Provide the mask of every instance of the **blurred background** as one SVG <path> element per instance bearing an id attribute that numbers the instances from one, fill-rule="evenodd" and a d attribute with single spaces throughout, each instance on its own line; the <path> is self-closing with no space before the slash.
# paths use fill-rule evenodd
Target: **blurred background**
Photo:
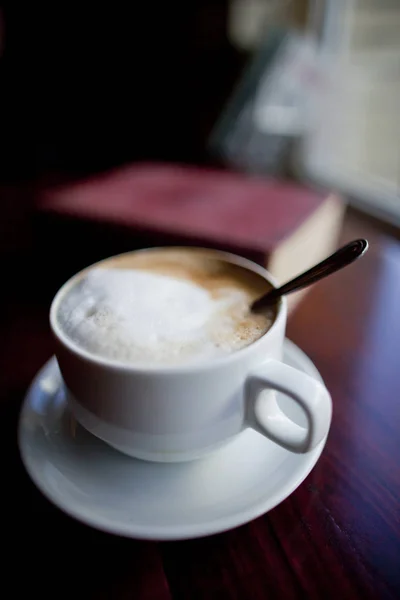
<path id="1" fill-rule="evenodd" d="M 108 5 L 104 8 L 53 4 L 13 2 L 1 2 L 0 17 L 1 154 L 0 159 L 0 191 L 3 210 L 0 249 L 5 262 L 26 259 L 26 250 L 38 252 L 37 259 L 43 261 L 50 247 L 59 259 L 65 250 L 82 258 L 71 262 L 68 271 L 108 252 L 147 244 L 131 230 L 124 244 L 107 226 L 107 216 L 90 219 L 82 206 L 72 220 L 67 208 L 43 211 L 42 191 L 80 181 L 141 163 L 195 165 L 252 177 L 294 182 L 325 194 L 334 189 L 346 202 L 396 228 L 400 223 L 399 180 L 400 157 L 398 108 L 400 97 L 400 3 L 396 0 L 195 0 L 182 5 L 178 3 Z M 62 234 L 75 228 L 73 249 Z M 89 244 L 99 250 L 82 257 Z M 134 182 L 130 202 L 135 202 Z M 111 190 L 108 203 L 115 202 Z"/>

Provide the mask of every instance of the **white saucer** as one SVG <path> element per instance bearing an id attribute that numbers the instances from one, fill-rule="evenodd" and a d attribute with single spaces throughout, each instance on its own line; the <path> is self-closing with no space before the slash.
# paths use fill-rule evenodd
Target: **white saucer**
<path id="1" fill-rule="evenodd" d="M 135 538 L 163 540 L 192 538 L 217 533 L 243 524 L 270 510 L 292 493 L 306 477 L 317 462 L 325 443 L 325 439 L 310 453 L 299 455 L 283 449 L 252 430 L 246 430 L 227 446 L 210 456 L 190 463 L 170 464 L 147 463 L 127 457 L 89 434 L 74 421 L 65 402 L 62 380 L 54 356 L 37 375 L 27 395 L 21 412 L 19 428 L 19 442 L 22 459 L 32 479 L 45 496 L 71 516 L 101 530 Z M 284 361 L 319 379 L 320 375 L 311 361 L 297 346 L 286 340 L 284 348 Z M 287 397 L 279 395 L 278 401 L 282 409 L 300 424 L 303 416 Z"/>

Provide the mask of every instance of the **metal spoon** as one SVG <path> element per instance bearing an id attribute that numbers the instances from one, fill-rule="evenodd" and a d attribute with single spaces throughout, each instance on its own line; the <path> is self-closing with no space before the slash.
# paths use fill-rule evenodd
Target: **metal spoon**
<path id="1" fill-rule="evenodd" d="M 273 304 L 282 296 L 304 288 L 337 271 L 348 265 L 364 254 L 368 248 L 368 241 L 364 239 L 358 239 L 344 246 L 327 258 L 310 269 L 291 280 L 279 288 L 275 288 L 254 302 L 251 306 L 251 311 L 259 312 Z"/>

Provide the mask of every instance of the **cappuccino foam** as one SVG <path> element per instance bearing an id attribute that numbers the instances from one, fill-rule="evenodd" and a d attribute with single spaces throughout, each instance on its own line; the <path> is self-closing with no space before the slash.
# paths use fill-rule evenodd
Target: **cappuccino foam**
<path id="1" fill-rule="evenodd" d="M 58 321 L 63 331 L 76 345 L 96 355 L 128 363 L 141 364 L 180 364 L 191 361 L 203 361 L 234 352 L 254 342 L 267 331 L 272 320 L 264 315 L 251 315 L 248 308 L 253 296 L 246 288 L 223 279 L 220 285 L 208 286 L 186 278 L 142 268 L 109 268 L 105 265 L 90 269 L 65 296 L 58 311 Z"/>

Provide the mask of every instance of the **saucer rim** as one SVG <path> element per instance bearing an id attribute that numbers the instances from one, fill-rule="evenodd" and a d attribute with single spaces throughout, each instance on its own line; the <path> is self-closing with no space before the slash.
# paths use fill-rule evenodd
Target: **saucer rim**
<path id="1" fill-rule="evenodd" d="M 71 517 L 98 530 L 123 537 L 152 541 L 174 541 L 204 537 L 224 532 L 245 524 L 267 513 L 289 497 L 307 477 L 318 461 L 325 446 L 329 434 L 311 451 L 303 455 L 304 461 L 299 465 L 291 479 L 289 484 L 283 484 L 274 495 L 269 495 L 258 502 L 253 504 L 247 509 L 238 511 L 226 517 L 221 517 L 205 522 L 199 522 L 181 525 L 159 525 L 153 526 L 126 522 L 122 525 L 113 521 L 102 515 L 92 516 L 87 508 L 79 508 L 79 504 L 72 505 L 61 496 L 51 492 L 42 481 L 43 479 L 24 449 L 24 440 L 25 414 L 28 410 L 30 402 L 31 392 L 38 384 L 44 373 L 51 368 L 56 361 L 56 357 L 52 356 L 37 373 L 28 389 L 21 408 L 18 426 L 18 446 L 22 462 L 28 474 L 38 489 L 52 504 Z M 295 353 L 307 373 L 315 377 L 323 383 L 323 379 L 311 359 L 291 340 L 284 338 L 284 355 Z"/>

